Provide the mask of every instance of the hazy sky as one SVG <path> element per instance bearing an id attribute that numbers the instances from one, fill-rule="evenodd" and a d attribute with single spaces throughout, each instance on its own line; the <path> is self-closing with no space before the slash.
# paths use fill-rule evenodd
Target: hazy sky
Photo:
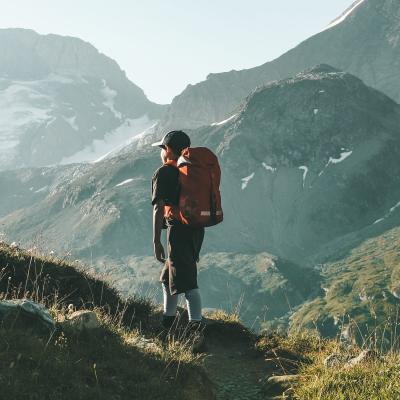
<path id="1" fill-rule="evenodd" d="M 103 53 L 115 59 L 131 80 L 143 89 L 150 100 L 160 103 L 170 103 L 173 97 L 181 92 L 189 83 L 193 84 L 205 79 L 208 73 L 253 67 L 275 58 L 323 28 L 352 4 L 352 0 L 141 0 L 14 0 L 1 2 L 0 28 L 15 27 L 31 28 L 42 34 L 49 33 L 76 36 L 91 43 Z"/>

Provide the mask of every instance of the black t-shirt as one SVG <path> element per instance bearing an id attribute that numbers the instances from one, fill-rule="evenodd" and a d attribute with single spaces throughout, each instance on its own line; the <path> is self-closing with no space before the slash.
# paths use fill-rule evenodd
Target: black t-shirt
<path id="1" fill-rule="evenodd" d="M 152 206 L 159 200 L 164 200 L 166 205 L 179 205 L 179 172 L 177 168 L 173 166 L 169 165 L 163 165 L 157 169 L 153 175 L 152 180 Z M 167 225 L 171 225 L 179 222 L 180 221 L 175 221 L 169 218 L 167 221 Z"/>

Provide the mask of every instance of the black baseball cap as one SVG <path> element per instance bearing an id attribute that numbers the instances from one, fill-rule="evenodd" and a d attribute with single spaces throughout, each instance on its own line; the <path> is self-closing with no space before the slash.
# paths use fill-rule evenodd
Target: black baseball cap
<path id="1" fill-rule="evenodd" d="M 173 149 L 174 151 L 179 152 L 184 149 L 190 146 L 191 142 L 189 136 L 185 132 L 178 130 L 168 132 L 159 142 L 152 143 L 152 146 L 158 146 L 163 148 L 167 145 Z"/>

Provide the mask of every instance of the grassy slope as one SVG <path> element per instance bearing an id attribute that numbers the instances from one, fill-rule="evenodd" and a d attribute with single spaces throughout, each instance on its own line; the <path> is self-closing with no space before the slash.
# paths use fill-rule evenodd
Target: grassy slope
<path id="1" fill-rule="evenodd" d="M 62 319 L 68 304 L 73 304 L 78 309 L 94 309 L 102 322 L 100 331 L 76 337 L 57 331 L 50 337 L 37 336 L 27 329 L 21 329 L 1 324 L 0 329 L 0 383 L 2 387 L 0 398 L 27 399 L 157 399 L 165 398 L 184 399 L 191 397 L 195 399 L 209 399 L 212 387 L 196 361 L 196 357 L 185 346 L 178 347 L 170 345 L 165 348 L 159 346 L 145 347 L 138 345 L 143 335 L 155 336 L 155 320 L 158 316 L 154 307 L 146 301 L 138 299 L 122 300 L 116 291 L 103 282 L 88 275 L 63 261 L 41 256 L 33 256 L 25 251 L 2 244 L 0 248 L 0 298 L 6 299 L 28 297 L 49 306 L 56 319 Z"/>
<path id="2" fill-rule="evenodd" d="M 345 258 L 339 261 L 325 265 L 322 286 L 326 288 L 326 293 L 309 302 L 305 303 L 294 315 L 291 322 L 293 327 L 305 327 L 312 328 L 316 326 L 325 334 L 334 335 L 338 333 L 343 321 L 343 326 L 351 325 L 354 332 L 358 332 L 358 336 L 362 335 L 364 339 L 371 338 L 376 332 L 376 328 L 390 332 L 396 329 L 399 321 L 400 273 L 400 227 L 388 231 L 382 235 L 367 240 L 357 247 Z"/>
<path id="3" fill-rule="evenodd" d="M 339 368 L 325 369 L 321 360 L 334 351 L 358 353 L 357 346 L 348 351 L 333 340 L 324 340 L 312 334 L 281 336 L 269 333 L 259 336 L 254 335 L 241 325 L 235 316 L 217 313 L 211 317 L 214 322 L 206 329 L 207 354 L 194 356 L 184 343 L 172 340 L 162 344 L 155 336 L 156 309 L 146 302 L 136 298 L 124 303 L 115 291 L 106 284 L 87 275 L 59 260 L 30 256 L 28 252 L 2 245 L 0 249 L 0 291 L 3 297 L 12 298 L 27 295 L 50 306 L 55 318 L 62 317 L 65 305 L 73 302 L 77 308 L 91 308 L 96 311 L 103 325 L 97 332 L 73 336 L 56 331 L 51 338 L 36 335 L 29 331 L 0 326 L 0 382 L 2 389 L 0 398 L 27 399 L 195 399 L 263 399 L 272 394 L 270 387 L 264 383 L 271 374 L 300 373 L 299 382 L 293 385 L 293 397 L 299 399 L 388 399 L 399 398 L 400 358 L 397 353 L 370 361 L 350 370 Z M 150 346 L 142 346 L 144 335 L 151 340 Z"/>

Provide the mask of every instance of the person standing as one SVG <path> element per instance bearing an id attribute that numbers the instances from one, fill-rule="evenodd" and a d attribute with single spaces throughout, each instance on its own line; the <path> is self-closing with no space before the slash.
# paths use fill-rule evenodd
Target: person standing
<path id="1" fill-rule="evenodd" d="M 200 327 L 202 319 L 202 309 L 201 296 L 197 280 L 197 264 L 204 237 L 204 227 L 195 227 L 184 223 L 171 215 L 165 215 L 166 207 L 179 207 L 180 188 L 178 161 L 183 151 L 191 146 L 190 138 L 184 131 L 176 130 L 167 133 L 160 141 L 152 144 L 161 148 L 161 154 L 162 165 L 153 173 L 152 182 L 153 228 L 153 242 L 155 258 L 164 264 L 160 277 L 162 285 L 164 303 L 162 325 L 166 328 L 170 328 L 174 322 L 176 316 L 179 294 L 185 294 L 189 319 L 189 324 L 193 327 Z M 164 227 L 167 232 L 167 258 L 161 241 L 161 234 Z"/>

